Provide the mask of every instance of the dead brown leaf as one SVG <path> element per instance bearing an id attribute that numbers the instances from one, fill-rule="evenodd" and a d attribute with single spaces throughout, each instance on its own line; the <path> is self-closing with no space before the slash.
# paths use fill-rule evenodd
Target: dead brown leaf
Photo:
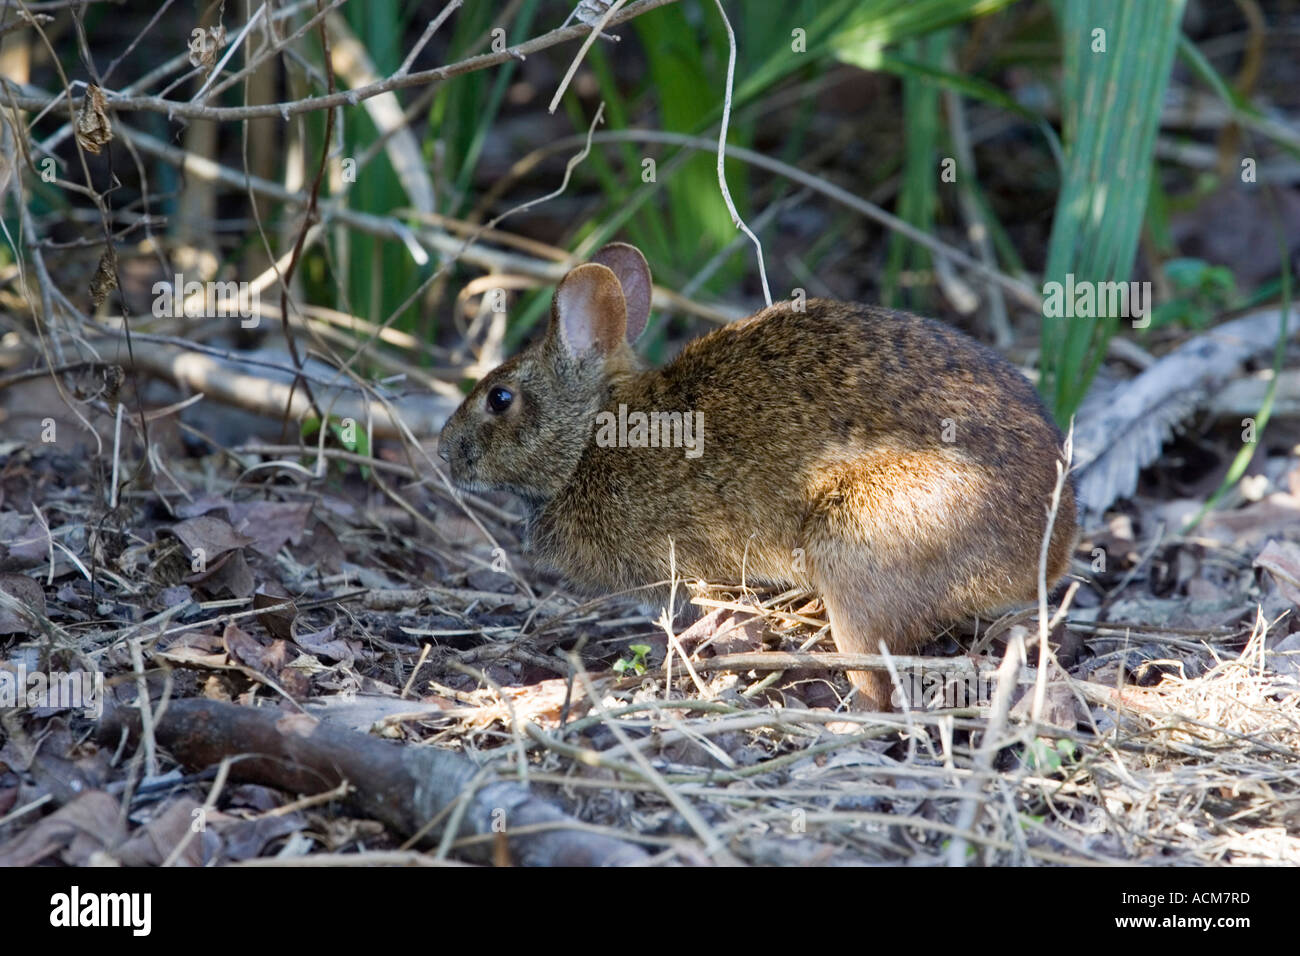
<path id="1" fill-rule="evenodd" d="M 49 561 L 49 536 L 36 518 L 30 518 L 17 512 L 7 511 L 0 514 L 0 566 L 12 570 L 31 568 Z"/>
<path id="2" fill-rule="evenodd" d="M 209 563 L 227 552 L 253 544 L 254 539 L 236 531 L 228 521 L 209 515 L 201 515 L 181 522 L 171 527 L 170 531 L 190 550 L 191 554 L 200 556 Z"/>
<path id="3" fill-rule="evenodd" d="M 44 592 L 40 584 L 26 575 L 14 573 L 0 573 L 0 590 L 14 599 L 40 618 L 46 615 L 46 606 Z M 0 634 L 32 634 L 29 624 L 22 615 L 0 604 Z"/>
<path id="4" fill-rule="evenodd" d="M 102 255 L 92 278 L 89 288 L 92 305 L 98 307 L 106 300 L 110 292 L 118 287 L 118 283 L 116 270 L 117 264 L 116 253 L 110 244 Z"/>
<path id="5" fill-rule="evenodd" d="M 184 579 L 187 583 L 200 584 L 210 593 L 216 595 L 225 590 L 235 597 L 246 597 L 252 594 L 255 588 L 255 581 L 241 550 L 227 552 L 210 565 L 205 570 Z"/>
<path id="6" fill-rule="evenodd" d="M 109 851 L 120 843 L 125 834 L 120 821 L 120 808 L 117 799 L 102 790 L 93 790 L 82 794 L 53 813 L 41 819 L 0 848 L 0 867 L 31 866 L 59 853 L 64 863 L 75 866 L 84 865 L 93 853 Z"/>
<path id="7" fill-rule="evenodd" d="M 171 802 L 147 823 L 137 828 L 126 841 L 112 853 L 124 866 L 157 866 L 166 860 L 177 845 L 185 838 L 196 818 L 195 814 L 202 806 L 190 797 L 179 797 Z M 203 845 L 201 835 L 196 833 L 177 860 L 177 865 L 203 866 Z"/>
<path id="8" fill-rule="evenodd" d="M 106 103 L 102 90 L 94 84 L 89 84 L 76 119 L 75 137 L 79 145 L 88 152 L 99 155 L 103 146 L 113 139 L 112 129 L 106 113 Z"/>
<path id="9" fill-rule="evenodd" d="M 288 607 L 282 607 L 272 611 L 263 611 L 257 615 L 258 622 L 274 637 L 286 640 L 293 639 L 292 628 L 297 612 L 290 597 L 284 589 L 274 584 L 268 584 L 258 589 L 253 598 L 253 605 L 255 609 L 269 608 L 288 603 Z"/>
<path id="10" fill-rule="evenodd" d="M 342 661 L 351 662 L 361 655 L 362 648 L 359 642 L 335 637 L 336 622 L 319 631 L 295 634 L 293 638 L 295 643 L 309 653 Z"/>
<path id="11" fill-rule="evenodd" d="M 1295 605 L 1300 606 L 1300 545 L 1290 541 L 1278 540 L 1270 540 L 1255 559 L 1254 565 L 1266 569 L 1277 583 L 1282 595 Z"/>
<path id="12" fill-rule="evenodd" d="M 297 543 L 302 538 L 312 506 L 310 502 L 288 502 L 256 501 L 233 503 L 230 507 L 231 520 L 239 533 L 248 535 L 251 547 L 268 557 L 274 557 L 283 546 L 290 541 Z"/>

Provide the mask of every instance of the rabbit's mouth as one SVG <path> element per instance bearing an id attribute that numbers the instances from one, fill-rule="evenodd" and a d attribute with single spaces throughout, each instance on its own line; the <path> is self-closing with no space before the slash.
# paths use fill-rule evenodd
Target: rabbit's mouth
<path id="1" fill-rule="evenodd" d="M 485 482 L 456 475 L 454 470 L 451 476 L 452 485 L 458 490 L 465 493 L 482 494 L 490 492 L 495 489 Z"/>
<path id="2" fill-rule="evenodd" d="M 461 493 L 486 494 L 504 490 L 512 490 L 509 485 L 484 475 L 476 460 L 466 458 L 460 455 L 454 455 L 447 469 L 452 485 Z"/>
<path id="3" fill-rule="evenodd" d="M 452 459 L 449 464 L 448 470 L 452 484 L 459 490 L 463 492 L 482 493 L 490 490 L 485 482 L 475 472 L 471 464 L 458 459 Z"/>
<path id="4" fill-rule="evenodd" d="M 483 490 L 481 480 L 477 474 L 478 455 L 470 442 L 462 435 L 449 434 L 449 429 L 445 427 L 439 437 L 437 454 L 446 463 L 452 484 L 460 490 L 464 491 L 479 492 Z"/>
<path id="5" fill-rule="evenodd" d="M 454 454 L 450 443 L 444 439 L 439 441 L 438 455 L 446 464 L 451 483 L 460 491 L 481 492 L 480 482 L 472 474 L 472 462 L 467 462 L 464 450 L 458 449 L 459 454 Z"/>

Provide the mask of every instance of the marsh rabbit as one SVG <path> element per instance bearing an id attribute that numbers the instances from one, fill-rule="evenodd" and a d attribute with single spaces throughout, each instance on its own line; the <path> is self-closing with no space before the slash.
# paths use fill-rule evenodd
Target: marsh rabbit
<path id="1" fill-rule="evenodd" d="M 441 431 L 439 449 L 457 486 L 468 491 L 507 490 L 524 499 L 531 551 L 587 593 L 612 592 L 668 580 L 671 541 L 680 578 L 809 586 L 823 598 L 839 651 L 907 653 L 929 639 L 940 625 L 1035 598 L 1042 536 L 1062 454 L 1062 437 L 1028 380 L 1000 354 L 940 322 L 886 309 L 819 299 L 778 303 L 692 341 L 662 369 L 648 369 L 631 348 L 649 316 L 652 286 L 648 265 L 637 248 L 615 242 L 567 273 L 556 290 L 545 336 L 480 380 Z M 1065 574 L 1077 534 L 1073 488 L 1066 481 L 1049 548 L 1048 586 Z M 849 672 L 866 708 L 888 709 L 892 684 L 884 671 Z"/>

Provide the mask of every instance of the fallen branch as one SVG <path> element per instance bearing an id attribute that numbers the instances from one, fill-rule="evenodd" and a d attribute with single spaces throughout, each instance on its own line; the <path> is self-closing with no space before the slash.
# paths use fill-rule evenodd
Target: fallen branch
<path id="1" fill-rule="evenodd" d="M 426 831 L 436 838 L 441 826 L 428 827 L 463 801 L 458 837 L 469 838 L 462 851 L 478 860 L 489 858 L 493 843 L 472 838 L 491 835 L 507 843 L 509 859 L 517 864 L 535 866 L 631 865 L 646 860 L 640 847 L 589 830 L 515 782 L 489 782 L 474 790 L 470 785 L 482 770 L 462 755 L 430 747 L 406 747 L 276 708 L 248 708 L 207 699 L 173 700 L 154 726 L 156 741 L 184 765 L 198 771 L 231 757 L 230 778 L 303 794 L 316 794 L 350 783 L 349 806 L 406 836 Z M 140 738 L 140 712 L 117 707 L 106 713 L 98 728 L 99 741 L 114 747 L 125 727 L 133 744 Z"/>

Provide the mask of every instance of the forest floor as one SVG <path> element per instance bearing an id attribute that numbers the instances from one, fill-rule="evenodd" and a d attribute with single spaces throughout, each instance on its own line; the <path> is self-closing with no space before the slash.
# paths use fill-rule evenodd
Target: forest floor
<path id="1" fill-rule="evenodd" d="M 452 748 L 491 770 L 481 780 L 528 778 L 531 788 L 575 817 L 671 858 L 694 859 L 711 845 L 749 863 L 945 862 L 956 852 L 990 863 L 1300 863 L 1300 460 L 1295 420 L 1281 420 L 1241 490 L 1188 534 L 1173 533 L 1217 485 L 1230 444 L 1216 450 L 1213 428 L 1178 438 L 1133 496 L 1084 533 L 1076 553 L 1064 622 L 1054 632 L 1037 724 L 1031 722 L 1038 661 L 1036 608 L 947 633 L 897 668 L 899 681 L 921 693 L 891 715 L 845 713 L 843 671 L 773 654 L 832 650 L 820 603 L 809 593 L 766 594 L 682 582 L 681 600 L 698 602 L 696 622 L 672 624 L 628 595 L 581 603 L 521 551 L 513 502 L 454 498 L 430 469 L 413 481 L 396 446 L 380 448 L 385 471 L 332 458 L 325 478 L 309 480 L 312 457 L 292 458 L 304 471 L 251 465 L 290 457 L 228 453 L 192 458 L 163 418 L 150 433 L 162 468 L 109 501 L 110 477 L 91 443 L 8 440 L 0 445 L 0 592 L 0 656 L 9 672 L 100 671 L 107 709 L 129 706 L 143 684 L 153 697 L 275 704 L 405 743 Z M 168 828 L 184 827 L 210 791 L 211 768 L 181 767 L 152 747 L 143 762 L 117 741 L 95 743 L 95 709 L 5 710 L 0 753 L 0 863 L 89 862 L 99 854 L 159 863 Z M 333 804 L 281 808 L 296 795 L 264 784 L 229 782 L 185 859 L 234 861 L 276 851 L 295 838 L 302 853 L 398 848 L 402 838 Z M 52 409 L 47 380 L 18 384 L 2 394 L 9 409 Z M 1016 653 L 1029 656 L 1016 681 L 990 678 Z M 95 796 L 130 799 L 123 825 Z M 95 422 L 109 444 L 111 417 Z"/>

